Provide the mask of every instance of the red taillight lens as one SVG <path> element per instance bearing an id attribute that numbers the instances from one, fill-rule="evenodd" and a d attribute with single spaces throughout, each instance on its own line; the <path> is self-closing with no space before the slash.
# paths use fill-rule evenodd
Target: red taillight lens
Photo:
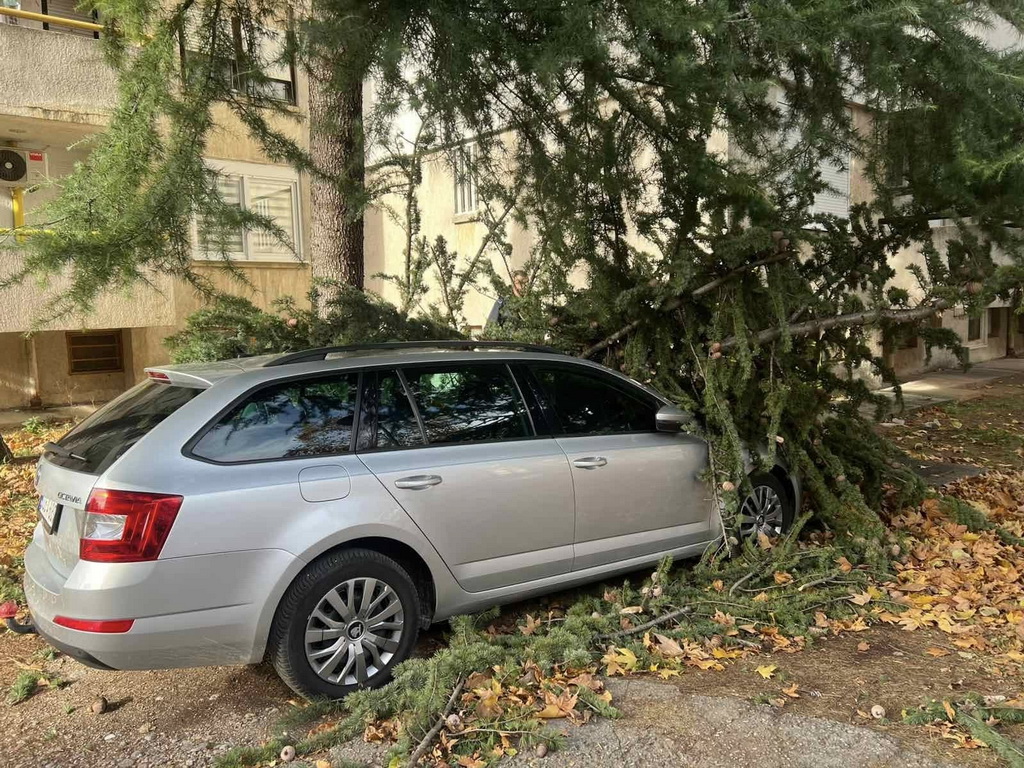
<path id="1" fill-rule="evenodd" d="M 134 619 L 118 620 L 95 620 L 77 619 L 60 616 L 55 616 L 53 622 L 58 625 L 81 631 L 97 633 L 124 633 L 129 631 L 134 623 Z"/>
<path id="2" fill-rule="evenodd" d="M 80 559 L 88 561 L 121 563 L 149 561 L 157 559 L 168 536 L 182 502 L 182 496 L 99 489 L 92 491 L 87 502 L 85 528 L 80 544 Z"/>

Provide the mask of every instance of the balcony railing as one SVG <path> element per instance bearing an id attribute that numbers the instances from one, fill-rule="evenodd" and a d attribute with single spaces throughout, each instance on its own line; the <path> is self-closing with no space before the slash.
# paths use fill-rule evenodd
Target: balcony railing
<path id="1" fill-rule="evenodd" d="M 92 37 L 98 39 L 103 29 L 96 11 L 88 13 L 77 10 L 75 0 L 26 0 L 22 1 L 0 0 L 0 22 L 15 25 Z"/>

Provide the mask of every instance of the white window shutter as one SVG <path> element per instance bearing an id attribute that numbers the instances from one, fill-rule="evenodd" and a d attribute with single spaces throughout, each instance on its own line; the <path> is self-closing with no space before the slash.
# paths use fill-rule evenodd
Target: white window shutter
<path id="1" fill-rule="evenodd" d="M 819 170 L 823 183 L 827 184 L 828 188 L 816 194 L 812 208 L 812 213 L 819 214 L 828 214 L 843 218 L 849 218 L 850 212 L 850 165 L 848 155 L 844 163 L 826 160 L 820 164 Z"/>

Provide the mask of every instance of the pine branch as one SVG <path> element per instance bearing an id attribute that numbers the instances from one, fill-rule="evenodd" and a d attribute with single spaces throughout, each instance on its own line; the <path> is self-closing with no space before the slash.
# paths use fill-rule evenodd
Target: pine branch
<path id="1" fill-rule="evenodd" d="M 699 298 L 733 279 L 737 276 L 759 267 L 783 261 L 792 255 L 792 251 L 787 250 L 779 252 L 743 265 L 736 267 L 725 274 L 691 291 L 690 296 L 695 299 Z M 578 355 L 582 358 L 589 358 L 631 333 L 642 324 L 641 318 L 632 321 L 611 335 L 589 347 Z M 678 308 L 682 303 L 682 296 L 676 296 L 668 299 L 659 307 L 660 312 L 667 313 Z"/>
<path id="2" fill-rule="evenodd" d="M 446 705 L 435 724 L 419 743 L 410 756 L 407 767 L 414 768 L 426 753 L 442 728 L 448 715 L 454 707 L 457 700 L 465 684 L 465 678 L 459 678 Z"/>
<path id="3" fill-rule="evenodd" d="M 855 327 L 876 324 L 883 320 L 898 324 L 909 323 L 935 315 L 950 306 L 950 301 L 940 298 L 930 305 L 907 310 L 876 309 L 842 315 L 762 330 L 753 337 L 753 343 L 760 345 L 777 339 L 787 332 L 791 336 L 805 336 L 839 327 Z M 722 349 L 728 349 L 739 344 L 739 337 L 731 337 L 721 342 Z"/>

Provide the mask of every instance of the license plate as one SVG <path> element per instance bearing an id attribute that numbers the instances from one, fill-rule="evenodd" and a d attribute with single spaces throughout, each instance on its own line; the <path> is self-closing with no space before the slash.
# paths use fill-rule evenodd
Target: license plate
<path id="1" fill-rule="evenodd" d="M 51 534 L 55 532 L 59 519 L 60 505 L 51 499 L 41 497 L 38 508 L 40 518 L 46 531 Z"/>

